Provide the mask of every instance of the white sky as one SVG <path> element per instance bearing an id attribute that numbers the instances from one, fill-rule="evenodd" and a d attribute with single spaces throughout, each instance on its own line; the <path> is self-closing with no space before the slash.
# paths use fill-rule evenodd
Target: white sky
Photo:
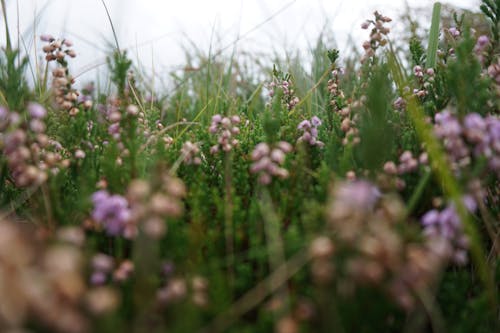
<path id="1" fill-rule="evenodd" d="M 122 48 L 130 48 L 131 55 L 139 57 L 146 68 L 151 68 L 167 70 L 183 63 L 184 59 L 183 47 L 193 49 L 192 43 L 207 55 L 211 44 L 217 47 L 229 45 L 240 35 L 245 37 L 238 44 L 239 49 L 270 53 L 296 49 L 307 50 L 309 43 L 314 44 L 315 39 L 326 26 L 342 51 L 351 33 L 361 45 L 366 32 L 359 28 L 365 18 L 370 18 L 375 9 L 394 18 L 397 11 L 402 12 L 405 0 L 267 0 L 106 0 Z M 101 0 L 7 0 L 9 20 L 11 29 L 19 27 L 19 31 L 24 35 L 27 48 L 33 49 L 33 36 L 45 33 L 72 39 L 79 57 L 73 61 L 77 73 L 103 62 L 107 49 L 104 41 L 112 41 L 111 29 Z M 477 8 L 480 0 L 454 0 L 449 2 L 457 6 L 472 9 Z M 410 6 L 432 7 L 432 0 L 407 0 Z M 4 44 L 3 26 L 0 30 L 0 42 Z M 35 31 L 33 28 L 36 16 L 38 18 Z"/>

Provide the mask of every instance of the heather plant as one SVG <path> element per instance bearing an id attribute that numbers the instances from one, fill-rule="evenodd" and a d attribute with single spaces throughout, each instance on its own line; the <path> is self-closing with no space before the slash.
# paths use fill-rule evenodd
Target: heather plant
<path id="1" fill-rule="evenodd" d="M 0 62 L 0 326 L 1 332 L 280 332 L 495 332 L 499 330 L 500 232 L 499 188 L 500 150 L 498 24 L 500 20 L 500 1 L 483 0 L 480 8 L 490 27 L 478 30 L 468 16 L 455 14 L 451 20 L 442 20 L 440 3 L 435 4 L 429 30 L 423 36 L 412 30 L 410 39 L 398 38 L 391 28 L 396 21 L 378 12 L 360 25 L 367 33 L 367 41 L 355 41 L 363 51 L 362 55 L 332 48 L 322 35 L 311 51 L 312 61 L 294 57 L 258 60 L 250 54 L 214 52 L 207 56 L 197 49 L 188 54 L 184 70 L 171 74 L 173 89 L 150 87 L 150 80 L 117 41 L 107 60 L 109 85 L 81 82 L 70 73 L 82 44 L 41 34 L 44 72 L 32 85 L 26 78 L 30 57 L 11 44 L 8 24 Z"/>

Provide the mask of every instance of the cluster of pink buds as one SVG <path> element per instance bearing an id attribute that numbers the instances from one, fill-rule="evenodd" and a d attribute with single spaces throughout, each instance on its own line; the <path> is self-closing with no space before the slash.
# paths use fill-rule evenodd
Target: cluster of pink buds
<path id="1" fill-rule="evenodd" d="M 282 102 L 290 112 L 300 101 L 298 97 L 294 95 L 294 89 L 292 88 L 292 84 L 291 80 L 281 80 L 275 79 L 268 84 L 269 97 L 273 98 L 275 94 L 275 88 L 281 89 L 283 94 L 282 97 Z"/>
<path id="2" fill-rule="evenodd" d="M 209 304 L 208 291 L 209 284 L 206 278 L 199 276 L 195 276 L 189 280 L 178 277 L 172 277 L 168 278 L 164 286 L 157 290 L 157 300 L 160 305 L 167 306 L 180 301 L 184 299 L 188 296 L 188 292 L 191 291 L 191 300 L 193 304 L 199 307 L 205 307 Z"/>
<path id="3" fill-rule="evenodd" d="M 200 165 L 202 161 L 200 157 L 199 158 L 200 150 L 200 149 L 197 143 L 193 143 L 190 141 L 186 141 L 183 145 L 181 150 L 181 154 L 183 157 L 183 162 L 188 165 Z"/>
<path id="4" fill-rule="evenodd" d="M 370 35 L 370 40 L 364 42 L 363 45 L 365 52 L 361 60 L 362 63 L 368 59 L 373 57 L 377 49 L 387 44 L 387 41 L 386 37 L 390 31 L 384 24 L 392 21 L 392 19 L 386 16 L 381 15 L 378 11 L 374 12 L 375 20 L 367 20 L 361 25 L 362 29 L 367 29 L 373 25 Z"/>
<path id="5" fill-rule="evenodd" d="M 188 286 L 185 279 L 179 277 L 175 277 L 168 280 L 164 286 L 157 290 L 156 297 L 159 304 L 164 306 L 179 302 L 185 299 L 187 295 L 188 290 Z"/>
<path id="6" fill-rule="evenodd" d="M 251 157 L 253 162 L 250 168 L 250 172 L 254 174 L 259 174 L 258 181 L 260 184 L 267 185 L 272 182 L 272 177 L 277 177 L 283 179 L 287 178 L 289 175 L 289 171 L 282 167 L 285 161 L 286 154 L 292 152 L 292 147 L 288 142 L 280 141 L 272 149 L 268 144 L 263 142 L 258 144 L 253 151 Z"/>
<path id="7" fill-rule="evenodd" d="M 398 167 L 398 173 L 400 174 L 404 174 L 415 171 L 418 167 L 420 162 L 423 164 L 427 164 L 427 160 L 428 158 L 426 153 L 422 153 L 419 158 L 419 160 L 416 159 L 413 155 L 411 151 L 404 151 L 401 155 L 399 159 L 400 163 Z"/>
<path id="8" fill-rule="evenodd" d="M 342 145 L 347 145 L 351 143 L 355 145 L 360 142 L 358 127 L 357 129 L 356 124 L 358 117 L 357 113 L 351 117 L 353 107 L 356 109 L 362 106 L 362 101 L 355 101 L 349 106 L 347 106 L 339 110 L 338 113 L 341 119 L 341 130 L 346 134 L 342 141 Z"/>
<path id="9" fill-rule="evenodd" d="M 221 150 L 225 152 L 229 152 L 235 147 L 239 144 L 239 140 L 234 137 L 240 133 L 239 125 L 241 121 L 240 117 L 236 115 L 229 117 L 223 117 L 219 114 L 217 114 L 212 117 L 212 121 L 209 130 L 210 133 L 218 135 L 217 144 L 212 146 L 210 150 L 211 154 L 216 154 Z"/>
<path id="10" fill-rule="evenodd" d="M 408 151 L 404 151 L 401 155 L 399 159 L 399 165 L 392 161 L 389 161 L 384 164 L 383 169 L 386 175 L 390 177 L 387 180 L 391 179 L 394 183 L 395 187 L 399 190 L 403 190 L 406 185 L 404 179 L 397 177 L 409 173 L 414 172 L 418 170 L 419 165 L 428 165 L 428 154 L 425 152 L 420 154 L 417 160 L 417 158 L 413 156 L 412 152 Z M 382 176 L 381 179 L 385 179 Z"/>
<path id="11" fill-rule="evenodd" d="M 58 65 L 52 72 L 53 77 L 52 86 L 55 99 L 55 104 L 60 108 L 69 112 L 70 116 L 75 116 L 79 111 L 78 106 L 81 104 L 85 109 L 89 109 L 92 105 L 91 102 L 85 101 L 79 101 L 79 92 L 71 86 L 76 82 L 73 77 L 69 74 L 68 65 L 66 60 L 66 56 L 74 58 L 76 55 L 73 49 L 68 49 L 73 45 L 68 39 L 56 39 L 49 35 L 42 35 L 41 40 L 48 43 L 43 48 L 43 50 L 46 54 L 46 61 L 57 61 Z"/>
<path id="12" fill-rule="evenodd" d="M 362 180 L 352 182 L 336 183 L 328 206 L 327 215 L 329 225 L 332 230 L 333 239 L 325 237 L 315 240 L 311 247 L 312 264 L 311 269 L 316 283 L 329 283 L 334 278 L 348 290 L 354 291 L 358 286 L 370 286 L 379 288 L 385 292 L 399 305 L 405 309 L 412 310 L 417 304 L 419 299 L 414 296 L 415 291 L 433 287 L 436 275 L 446 264 L 446 254 L 449 248 L 447 243 L 436 237 L 429 237 L 422 242 L 408 241 L 398 227 L 405 217 L 405 206 L 397 197 L 385 196 L 372 184 Z M 333 253 L 346 254 L 345 262 L 339 264 L 334 258 Z M 320 261 L 321 265 L 313 266 Z"/>
<path id="13" fill-rule="evenodd" d="M 57 39 L 50 35 L 41 35 L 40 37 L 41 41 L 48 43 L 43 47 L 43 51 L 46 55 L 46 61 L 52 61 L 56 60 L 58 62 L 62 64 L 65 62 L 65 57 L 68 56 L 72 58 L 76 58 L 76 52 L 72 49 L 69 48 L 73 46 L 72 42 L 67 39 Z"/>
<path id="14" fill-rule="evenodd" d="M 430 87 L 434 81 L 435 72 L 433 68 L 428 68 L 424 70 L 421 66 L 418 65 L 413 68 L 414 75 L 420 87 L 413 90 L 413 94 L 417 97 L 422 98 L 428 95 Z"/>
<path id="15" fill-rule="evenodd" d="M 122 162 L 122 158 L 128 156 L 130 153 L 124 143 L 122 134 L 124 130 L 123 125 L 128 123 L 123 121 L 123 119 L 131 119 L 136 120 L 139 125 L 136 130 L 136 135 L 144 134 L 147 122 L 144 114 L 137 105 L 131 104 L 123 107 L 119 98 L 112 96 L 108 98 L 106 105 L 99 104 L 97 108 L 103 119 L 100 120 L 108 123 L 108 133 L 116 143 L 117 147 L 120 151 L 120 155 L 115 162 L 120 166 Z"/>
<path id="16" fill-rule="evenodd" d="M 108 255 L 101 253 L 97 253 L 92 259 L 91 263 L 92 269 L 92 273 L 90 277 L 90 283 L 93 285 L 103 285 L 110 280 L 118 282 L 123 282 L 129 279 L 133 273 L 134 269 L 134 264 L 130 260 L 126 259 L 122 261 L 119 265 L 116 265 L 114 258 Z"/>
<path id="17" fill-rule="evenodd" d="M 182 180 L 163 173 L 158 183 L 159 185 L 154 188 L 146 181 L 137 179 L 132 181 L 128 187 L 126 195 L 111 194 L 104 190 L 99 190 L 92 195 L 92 199 L 94 206 L 92 214 L 92 218 L 95 224 L 90 224 L 89 227 L 98 230 L 104 228 L 109 236 L 121 236 L 128 239 L 134 239 L 138 234 L 140 228 L 146 235 L 152 239 L 158 239 L 164 236 L 167 230 L 165 218 L 170 217 L 179 217 L 183 212 L 182 198 L 185 196 L 186 190 Z"/>
<path id="18" fill-rule="evenodd" d="M 459 38 L 461 34 L 460 30 L 456 27 L 451 27 L 446 30 L 450 36 L 454 39 L 455 39 Z"/>
<path id="19" fill-rule="evenodd" d="M 78 97 L 78 104 L 82 105 L 84 109 L 88 110 L 88 109 L 92 108 L 93 104 L 93 99 L 92 95 L 94 91 L 94 85 L 93 83 L 89 83 L 84 87 L 82 89 L 79 96 Z"/>
<path id="20" fill-rule="evenodd" d="M 340 89 L 339 84 L 339 80 L 340 76 L 344 74 L 344 73 L 343 69 L 334 69 L 331 73 L 331 79 L 329 79 L 327 88 L 331 99 L 330 104 L 333 108 L 333 112 L 340 110 L 342 106 L 339 102 L 339 99 L 344 99 L 344 94 L 343 90 Z"/>
<path id="21" fill-rule="evenodd" d="M 152 239 L 158 239 L 162 237 L 166 234 L 167 230 L 166 218 L 175 218 L 181 216 L 183 212 L 182 198 L 186 195 L 186 189 L 184 183 L 179 179 L 165 173 L 160 176 L 159 186 L 152 186 L 147 182 L 143 180 L 136 180 L 132 181 L 128 188 L 126 196 L 131 208 L 131 217 L 127 224 L 125 237 L 132 238 L 136 236 L 140 225 L 145 234 Z"/>
<path id="22" fill-rule="evenodd" d="M 52 86 L 55 99 L 55 104 L 60 108 L 64 110 L 68 111 L 71 116 L 75 116 L 79 113 L 78 104 L 78 100 L 79 94 L 77 90 L 71 87 L 75 81 L 73 77 L 69 75 L 68 71 L 66 67 L 58 67 L 52 71 L 53 77 Z M 88 103 L 84 104 L 88 106 Z"/>
<path id="23" fill-rule="evenodd" d="M 493 63 L 488 67 L 487 72 L 488 74 L 492 79 L 496 85 L 496 87 L 497 95 L 500 96 L 500 59 L 496 62 L 498 63 Z"/>
<path id="24" fill-rule="evenodd" d="M 89 293 L 83 278 L 83 254 L 81 250 L 70 244 L 50 244 L 45 238 L 36 236 L 44 232 L 42 228 L 29 223 L 17 221 L 10 221 L 3 219 L 0 224 L 0 234 L 2 238 L 0 245 L 0 268 L 2 278 L 0 284 L 0 297 L 2 304 L 0 312 L 0 328 L 2 332 L 26 332 L 27 328 L 35 327 L 39 330 L 58 333 L 85 333 L 90 331 L 90 324 L 82 306 L 83 301 Z"/>
<path id="25" fill-rule="evenodd" d="M 318 135 L 318 128 L 322 123 L 320 119 L 316 116 L 312 116 L 311 120 L 304 120 L 299 124 L 297 128 L 303 132 L 302 136 L 297 140 L 300 142 L 306 142 L 310 144 L 308 145 L 314 146 L 323 147 L 325 144 L 317 139 Z"/>
<path id="26" fill-rule="evenodd" d="M 29 103 L 27 110 L 27 116 L 25 121 L 21 121 L 21 116 L 17 113 L 11 112 L 5 108 L 0 108 L 0 127 L 6 130 L 2 137 L 0 137 L 0 143 L 7 160 L 7 165 L 10 171 L 15 184 L 22 187 L 34 185 L 39 185 L 45 182 L 48 177 L 48 173 L 57 174 L 61 168 L 69 167 L 69 160 L 63 158 L 65 152 L 60 144 L 54 145 L 45 133 L 46 126 L 43 119 L 46 115 L 46 111 L 44 107 L 35 103 Z"/>
<path id="27" fill-rule="evenodd" d="M 406 105 L 407 105 L 406 101 L 403 97 L 399 96 L 393 103 L 393 106 L 395 110 L 402 111 L 406 109 Z"/>
<path id="28" fill-rule="evenodd" d="M 482 35 L 478 37 L 474 49 L 474 51 L 478 59 L 482 64 L 485 62 L 485 56 L 487 53 L 488 48 L 490 44 L 490 41 L 487 35 Z"/>

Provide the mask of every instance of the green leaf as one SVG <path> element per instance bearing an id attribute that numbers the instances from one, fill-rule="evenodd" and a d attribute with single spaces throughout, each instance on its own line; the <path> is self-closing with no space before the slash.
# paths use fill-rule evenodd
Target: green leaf
<path id="1" fill-rule="evenodd" d="M 429 42 L 427 51 L 427 55 L 426 68 L 434 68 L 436 64 L 437 53 L 439 38 L 439 30 L 440 18 L 441 4 L 438 2 L 436 2 L 433 7 L 432 20 L 429 38 Z"/>

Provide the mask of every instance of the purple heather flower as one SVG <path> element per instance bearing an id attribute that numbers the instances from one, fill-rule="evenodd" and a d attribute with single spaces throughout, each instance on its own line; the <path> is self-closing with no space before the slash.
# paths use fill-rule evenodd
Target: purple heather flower
<path id="1" fill-rule="evenodd" d="M 312 123 L 313 127 L 317 127 L 321 125 L 322 123 L 322 122 L 317 116 L 313 116 L 311 119 L 311 125 Z"/>
<path id="2" fill-rule="evenodd" d="M 304 120 L 296 127 L 303 132 L 302 136 L 297 140 L 299 141 L 308 142 L 311 146 L 315 145 L 321 147 L 325 144 L 317 139 L 318 133 L 317 127 L 322 124 L 321 120 L 316 116 L 312 116 L 311 120 Z"/>
<path id="3" fill-rule="evenodd" d="M 300 130 L 303 130 L 311 128 L 311 124 L 309 120 L 304 120 L 300 123 L 299 124 L 297 128 Z"/>
<path id="4" fill-rule="evenodd" d="M 127 201 L 123 196 L 117 195 L 111 195 L 105 190 L 96 191 L 92 196 L 92 200 L 94 205 L 94 209 L 92 213 L 92 218 L 97 222 L 103 225 L 108 235 L 115 236 L 121 235 L 129 218 L 130 220 L 131 214 Z"/>
<path id="5" fill-rule="evenodd" d="M 55 39 L 52 35 L 48 34 L 44 34 L 40 36 L 40 40 L 44 42 L 51 42 L 55 40 Z"/>
<path id="6" fill-rule="evenodd" d="M 468 246 L 468 239 L 464 233 L 460 218 L 453 204 L 451 204 L 441 211 L 434 209 L 429 211 L 423 215 L 421 221 L 424 228 L 424 234 L 430 237 L 440 236 L 449 243 L 454 249 L 451 258 L 456 264 L 464 264 L 467 259 L 467 255 L 466 250 Z M 477 209 L 477 204 L 471 196 L 464 196 L 463 202 L 468 211 L 472 213 Z"/>
<path id="7" fill-rule="evenodd" d="M 489 40 L 488 36 L 484 35 L 482 35 L 477 39 L 477 43 L 476 45 L 482 48 L 482 47 L 486 46 L 489 42 Z"/>
<path id="8" fill-rule="evenodd" d="M 393 103 L 393 107 L 397 110 L 403 110 L 406 106 L 406 101 L 400 95 Z"/>
<path id="9" fill-rule="evenodd" d="M 118 123 L 114 123 L 110 125 L 109 125 L 108 129 L 108 133 L 113 136 L 115 136 L 119 135 L 120 131 L 120 124 Z"/>
<path id="10" fill-rule="evenodd" d="M 221 148 L 223 152 L 227 152 L 231 151 L 234 147 L 238 145 L 239 141 L 234 137 L 240 133 L 238 125 L 241 121 L 240 117 L 236 115 L 232 116 L 231 118 L 227 117 L 223 117 L 219 114 L 217 114 L 212 117 L 211 123 L 209 127 L 209 132 L 212 134 L 218 134 L 217 140 L 218 144 L 215 145 L 210 148 L 210 152 L 213 154 L 219 152 Z"/>
<path id="11" fill-rule="evenodd" d="M 28 104 L 28 111 L 31 117 L 39 119 L 45 117 L 47 112 L 45 108 L 41 105 L 37 103 L 32 102 Z"/>
<path id="12" fill-rule="evenodd" d="M 454 37 L 456 37 L 460 36 L 460 32 L 456 27 L 452 27 L 448 29 L 449 33 Z"/>
<path id="13" fill-rule="evenodd" d="M 93 285 L 102 285 L 106 283 L 107 277 L 105 273 L 100 271 L 96 271 L 95 273 L 94 271 L 90 277 L 90 283 Z"/>

